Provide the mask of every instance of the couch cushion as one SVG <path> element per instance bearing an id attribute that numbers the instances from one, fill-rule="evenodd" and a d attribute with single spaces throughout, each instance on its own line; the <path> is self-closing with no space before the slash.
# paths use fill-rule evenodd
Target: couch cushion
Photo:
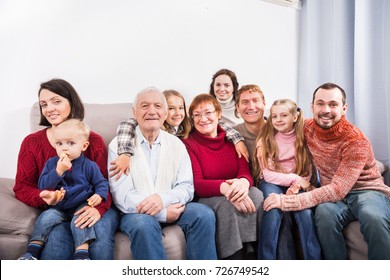
<path id="1" fill-rule="evenodd" d="M 119 124 L 122 120 L 126 120 L 132 116 L 132 103 L 123 103 L 103 104 L 85 103 L 85 116 L 84 121 L 90 126 L 91 130 L 97 133 L 102 136 L 107 146 L 116 135 L 116 131 Z M 45 127 L 39 126 L 40 116 L 39 103 L 37 102 L 32 105 L 30 116 L 30 126 L 31 132 L 34 132 Z"/>
<path id="2" fill-rule="evenodd" d="M 347 246 L 347 250 L 348 258 L 354 260 L 363 260 L 368 259 L 368 247 L 360 230 L 360 223 L 357 221 L 355 221 L 350 223 L 350 224 L 346 226 L 343 232 L 344 233 L 345 241 Z"/>
<path id="3" fill-rule="evenodd" d="M 18 235 L 12 234 L 1 234 L 0 243 L 0 260 L 15 260 L 21 256 L 26 252 L 30 236 L 31 235 L 26 235 L 22 234 Z"/>
<path id="4" fill-rule="evenodd" d="M 167 258 L 171 260 L 181 260 L 186 259 L 186 245 L 184 233 L 180 227 L 176 225 L 172 225 L 163 228 L 163 244 L 167 254 Z M 115 240 L 114 259 L 124 260 L 133 259 L 132 253 L 130 247 L 131 243 L 128 237 L 123 233 L 118 231 L 115 236 Z"/>
<path id="5" fill-rule="evenodd" d="M 0 232 L 2 234 L 25 234 L 30 235 L 34 227 L 35 221 L 38 216 L 40 212 L 39 210 L 29 206 L 16 199 L 13 191 L 14 181 L 13 179 L 0 178 L 0 214 L 0 225 L 1 223 Z"/>

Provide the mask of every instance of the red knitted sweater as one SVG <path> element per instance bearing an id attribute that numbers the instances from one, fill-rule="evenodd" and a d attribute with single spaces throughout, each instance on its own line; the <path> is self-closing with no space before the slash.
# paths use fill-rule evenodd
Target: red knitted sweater
<path id="1" fill-rule="evenodd" d="M 321 187 L 312 191 L 290 196 L 282 195 L 281 199 L 282 203 L 282 210 L 287 211 L 296 211 L 312 207 L 325 202 L 336 202 L 341 200 L 352 190 L 374 190 L 382 192 L 390 197 L 390 188 L 384 184 L 378 169 L 376 163 L 372 147 L 369 141 L 359 129 L 347 121 L 344 115 L 337 124 L 328 130 L 325 130 L 318 126 L 313 119 L 306 120 L 305 125 L 305 136 L 309 149 L 313 156 L 314 164 L 320 173 Z"/>
<path id="2" fill-rule="evenodd" d="M 51 146 L 46 134 L 47 129 L 43 129 L 27 136 L 22 142 L 18 157 L 18 162 L 14 188 L 16 198 L 30 206 L 42 209 L 46 209 L 47 205 L 45 201 L 39 197 L 38 180 L 47 160 L 52 157 L 57 155 L 55 148 Z M 89 140 L 90 144 L 88 148 L 84 153 L 86 157 L 96 162 L 105 178 L 107 178 L 108 173 L 107 166 L 107 150 L 102 137 L 94 132 L 91 132 Z M 109 193 L 107 200 L 103 200 L 96 208 L 102 216 L 109 208 L 111 204 L 111 196 Z"/>
<path id="3" fill-rule="evenodd" d="M 200 197 L 204 197 L 221 196 L 220 189 L 220 184 L 228 179 L 239 178 L 246 178 L 252 187 L 253 182 L 248 163 L 244 157 L 238 158 L 233 144 L 225 139 L 226 134 L 224 130 L 218 126 L 218 134 L 216 138 L 213 138 L 205 136 L 196 131 L 196 130 L 190 134 L 189 138 L 183 140 L 191 159 L 194 179 L 194 186 L 196 194 Z"/>

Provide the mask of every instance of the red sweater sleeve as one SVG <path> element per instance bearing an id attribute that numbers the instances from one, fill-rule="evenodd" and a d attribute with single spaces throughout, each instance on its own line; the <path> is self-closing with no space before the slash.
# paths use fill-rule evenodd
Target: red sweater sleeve
<path id="1" fill-rule="evenodd" d="M 33 134 L 31 134 L 24 139 L 21 145 L 18 157 L 17 170 L 14 188 L 15 197 L 26 204 L 35 208 L 46 209 L 47 205 L 44 200 L 41 199 L 39 195 L 40 191 L 38 188 L 38 182 L 39 176 L 45 164 L 47 159 L 55 155 L 56 155 L 54 147 L 51 152 L 49 149 L 45 149 L 44 137 L 46 137 L 46 129 Z"/>

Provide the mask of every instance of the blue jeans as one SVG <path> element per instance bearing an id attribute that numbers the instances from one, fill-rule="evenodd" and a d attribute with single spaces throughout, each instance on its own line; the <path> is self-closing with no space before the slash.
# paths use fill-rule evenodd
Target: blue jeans
<path id="1" fill-rule="evenodd" d="M 317 226 L 319 238 L 325 259 L 347 259 L 347 251 L 343 233 L 344 227 L 353 221 L 359 220 L 361 231 L 368 246 L 368 259 L 390 259 L 390 201 L 383 193 L 371 190 L 366 191 L 352 191 L 341 201 L 334 203 L 330 202 L 321 204 L 316 207 L 315 214 L 315 221 Z"/>
<path id="2" fill-rule="evenodd" d="M 186 240 L 186 255 L 187 259 L 204 260 L 213 259 L 217 259 L 215 240 L 215 216 L 213 210 L 209 207 L 199 203 L 191 202 L 185 205 L 185 209 L 177 221 L 173 223 L 180 226 L 185 234 Z M 131 248 L 134 258 L 138 260 L 167 259 L 162 240 L 162 225 L 152 216 L 145 214 L 130 213 L 122 216 L 120 227 L 123 233 L 127 235 L 131 241 Z"/>
<path id="3" fill-rule="evenodd" d="M 291 244 L 293 241 L 291 226 L 287 221 L 283 226 L 290 228 L 281 231 L 281 225 L 284 214 L 280 209 L 275 208 L 269 211 L 264 211 L 261 223 L 260 231 L 258 255 L 259 259 L 269 260 L 276 259 L 278 255 L 285 256 L 290 256 L 295 253 L 295 244 Z M 310 208 L 304 210 L 291 212 L 296 222 L 301 243 L 304 259 L 321 259 L 321 248 L 318 239 L 317 232 L 314 221 L 313 212 Z M 282 194 L 286 192 L 287 188 L 269 183 L 263 181 L 260 182 L 259 188 L 263 193 L 265 199 L 272 193 Z M 284 241 L 284 244 L 279 244 L 280 239 Z M 283 236 L 279 234 L 290 235 L 289 237 Z"/>
<path id="4" fill-rule="evenodd" d="M 53 208 L 49 208 L 41 213 L 36 221 L 33 232 L 31 236 L 31 240 L 38 240 L 47 243 L 47 238 L 53 227 L 65 221 L 70 221 L 70 225 L 72 234 L 74 241 L 74 245 L 76 248 L 85 243 L 89 243 L 90 244 L 94 242 L 96 238 L 95 234 L 94 227 L 87 227 L 82 229 L 75 227 L 74 222 L 77 217 L 73 215 L 75 211 L 61 211 Z"/>
<path id="5" fill-rule="evenodd" d="M 119 213 L 115 206 L 112 206 L 94 226 L 96 238 L 95 242 L 92 243 L 89 248 L 90 258 L 94 260 L 112 260 L 114 253 L 114 234 L 118 228 L 119 220 Z M 47 238 L 47 241 L 41 255 L 41 259 L 46 260 L 66 260 L 73 259 L 74 249 L 74 241 L 71 230 L 70 222 L 64 222 L 53 227 Z"/>

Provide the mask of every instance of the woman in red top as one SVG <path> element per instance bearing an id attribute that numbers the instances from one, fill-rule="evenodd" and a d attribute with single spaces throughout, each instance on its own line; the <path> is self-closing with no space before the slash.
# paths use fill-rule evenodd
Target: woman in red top
<path id="1" fill-rule="evenodd" d="M 195 97 L 189 108 L 189 114 L 192 118 L 193 128 L 188 138 L 183 140 L 191 159 L 194 178 L 195 192 L 200 202 L 209 205 L 215 212 L 217 220 L 216 237 L 218 257 L 223 259 L 230 258 L 242 258 L 243 248 L 247 248 L 249 243 L 257 240 L 258 225 L 262 215 L 262 208 L 263 196 L 260 190 L 252 186 L 253 182 L 248 162 L 243 157 L 239 158 L 232 143 L 226 140 L 226 132 L 217 124 L 221 116 L 222 110 L 217 100 L 209 94 L 202 94 Z"/>
<path id="2" fill-rule="evenodd" d="M 16 198 L 30 206 L 44 210 L 50 205 L 55 205 L 60 198 L 54 199 L 41 198 L 38 186 L 38 180 L 47 160 L 56 155 L 55 144 L 53 136 L 53 132 L 59 124 L 70 118 L 84 119 L 84 106 L 79 96 L 73 87 L 67 81 L 60 79 L 53 79 L 42 84 L 38 93 L 41 117 L 40 125 L 48 127 L 29 135 L 22 142 L 18 158 L 18 163 L 14 189 Z M 96 207 L 85 206 L 77 212 L 76 226 L 82 228 L 94 225 L 97 240 L 90 245 L 90 259 L 113 259 L 114 241 L 114 235 L 118 226 L 119 218 L 117 211 L 111 208 L 111 195 L 109 194 L 106 200 L 101 203 Z M 52 229 L 41 255 L 41 259 L 72 259 L 74 251 L 73 239 L 68 222 L 56 226 Z M 91 131 L 89 140 L 90 145 L 84 153 L 86 157 L 96 162 L 103 175 L 107 178 L 107 149 L 101 136 Z"/>

